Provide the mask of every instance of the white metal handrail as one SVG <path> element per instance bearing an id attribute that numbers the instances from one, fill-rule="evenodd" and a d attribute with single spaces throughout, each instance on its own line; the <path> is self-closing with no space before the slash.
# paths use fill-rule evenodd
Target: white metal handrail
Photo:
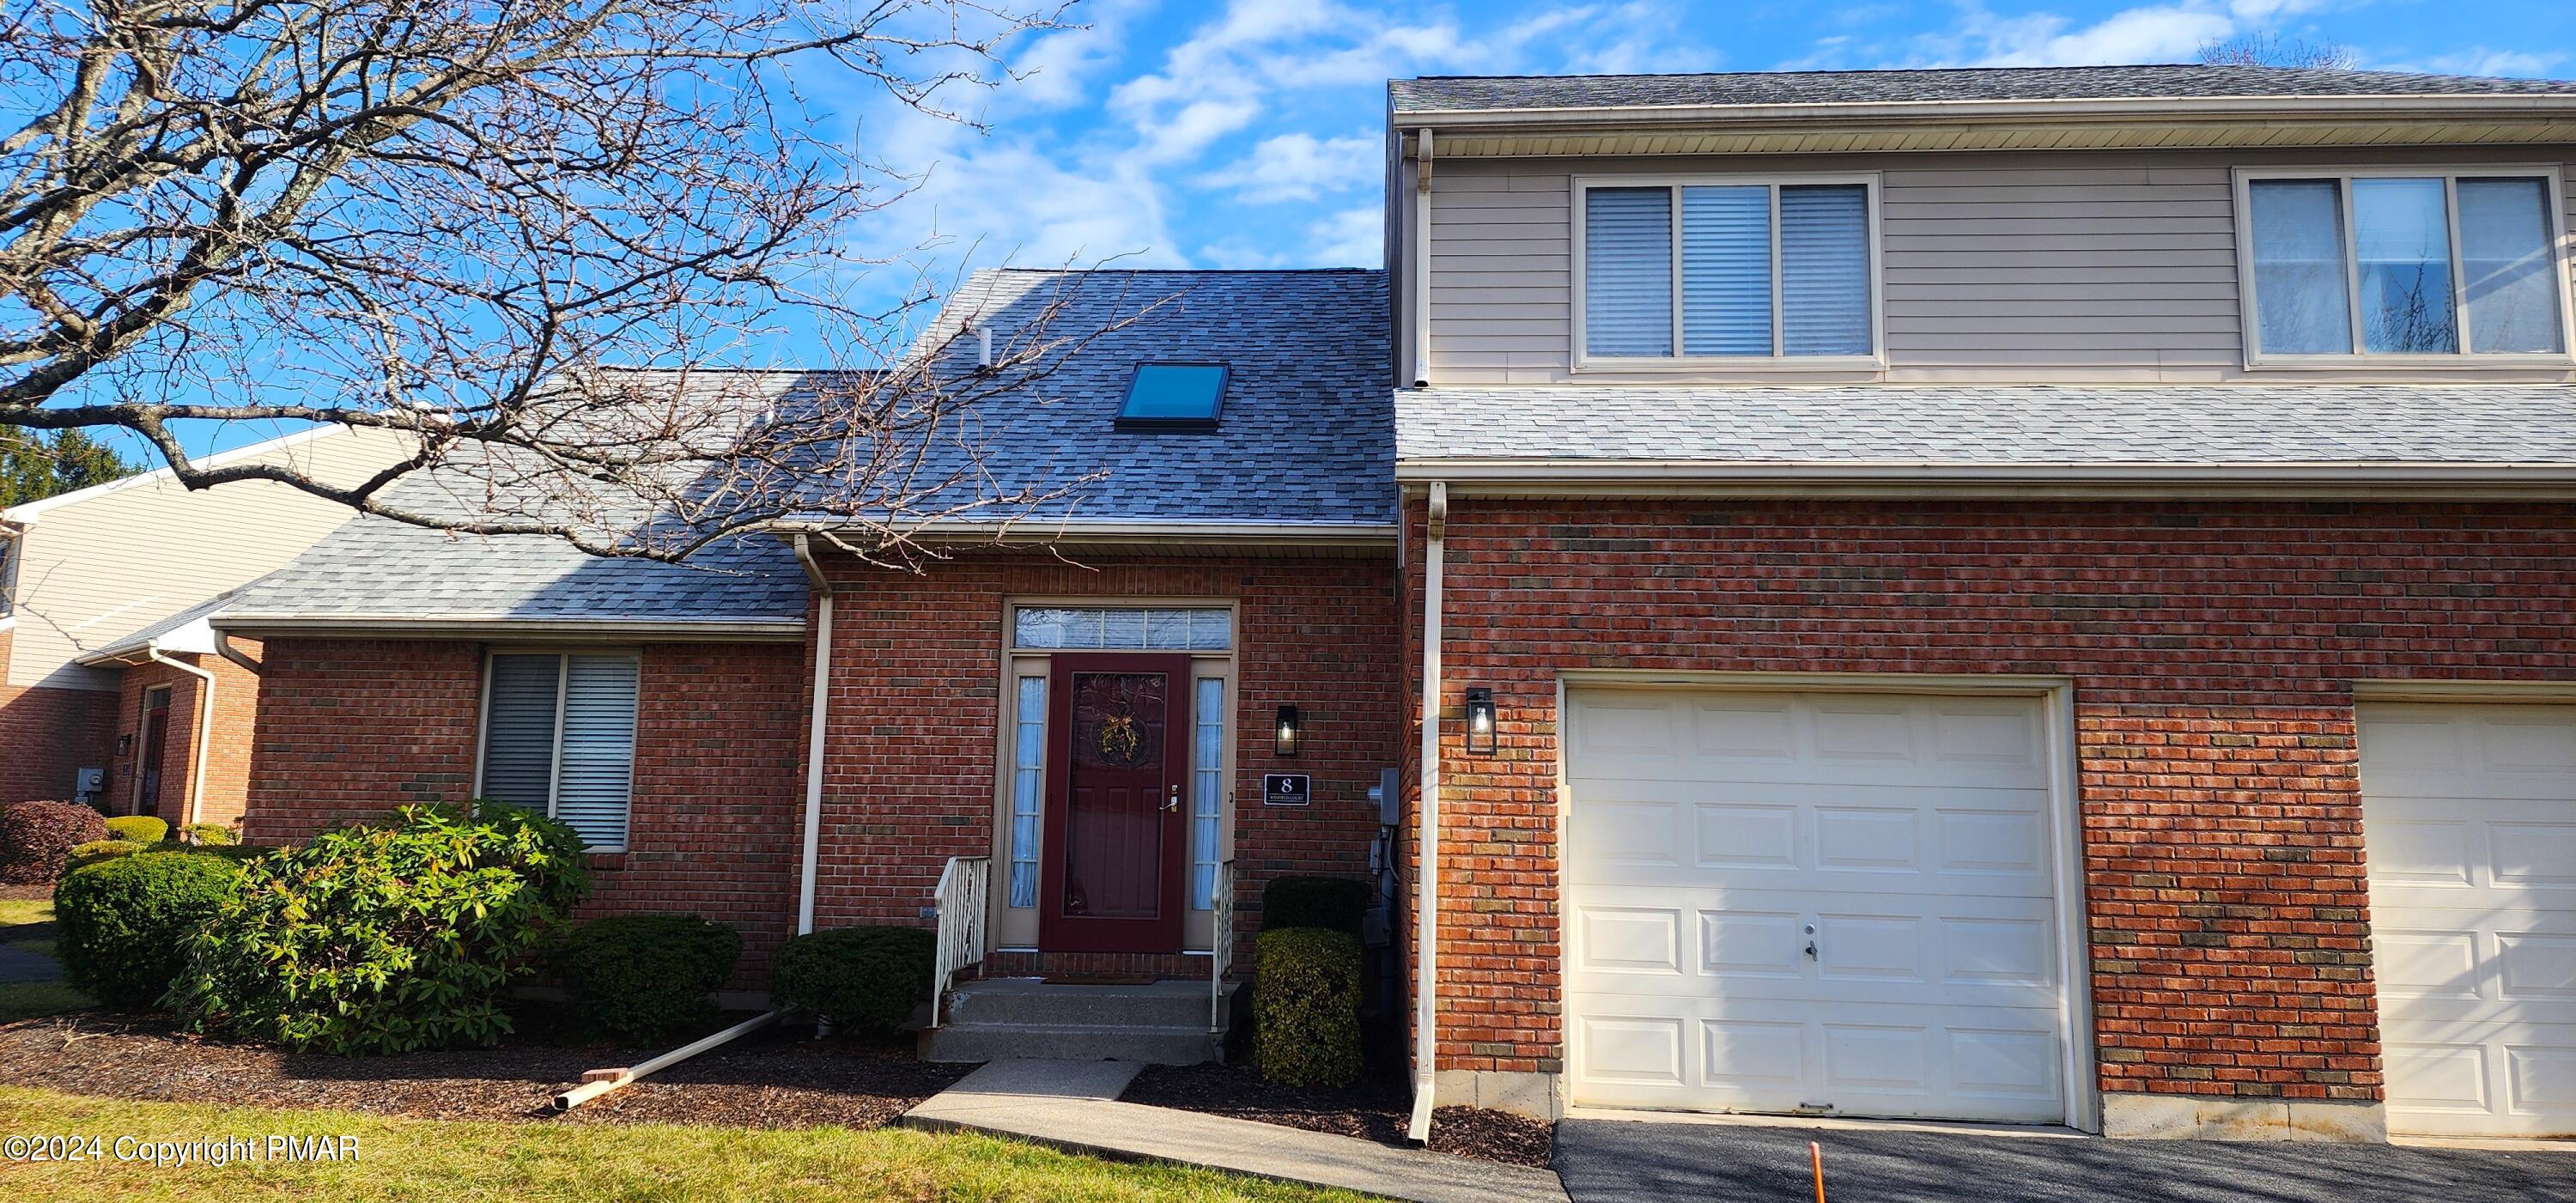
<path id="1" fill-rule="evenodd" d="M 1231 967 L 1236 937 L 1234 932 L 1235 862 L 1227 858 L 1216 865 L 1212 901 L 1211 1013 L 1210 1030 L 1214 1034 L 1222 1029 L 1223 982 Z"/>
<path id="2" fill-rule="evenodd" d="M 939 1027 L 944 997 L 956 972 L 968 966 L 979 965 L 985 956 L 987 905 L 991 860 L 989 856 L 949 858 L 933 896 L 938 921 L 930 1027 Z"/>

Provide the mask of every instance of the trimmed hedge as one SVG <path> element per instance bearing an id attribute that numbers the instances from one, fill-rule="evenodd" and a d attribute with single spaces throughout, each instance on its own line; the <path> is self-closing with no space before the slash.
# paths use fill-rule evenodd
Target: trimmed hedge
<path id="1" fill-rule="evenodd" d="M 75 869 L 56 888 L 54 899 L 59 954 L 69 980 L 113 1009 L 140 1010 L 158 1005 L 184 967 L 187 945 L 229 901 L 245 870 L 231 858 L 127 844 L 133 851 Z"/>
<path id="2" fill-rule="evenodd" d="M 240 888 L 189 945 L 188 969 L 172 987 L 171 1002 L 193 1030 L 279 1042 L 291 1048 L 354 1056 L 495 1043 L 513 1027 L 499 1004 L 508 986 L 527 971 L 526 960 L 588 890 L 580 838 L 562 823 L 507 804 L 478 800 L 470 810 L 446 805 L 402 807 L 390 824 L 350 826 L 324 833 L 302 848 L 262 853 L 249 849 Z M 207 851 L 229 859 L 234 848 Z"/>
<path id="3" fill-rule="evenodd" d="M 149 850 L 153 846 L 113 838 L 77 845 L 69 851 L 66 860 L 65 879 L 87 866 Z"/>
<path id="4" fill-rule="evenodd" d="M 158 844 L 165 840 L 170 830 L 169 823 L 157 817 L 141 815 L 108 817 L 103 823 L 111 838 L 142 845 Z"/>
<path id="5" fill-rule="evenodd" d="M 201 846 L 232 846 L 240 844 L 240 837 L 233 829 L 217 823 L 188 824 L 180 829 L 183 839 L 188 843 Z"/>
<path id="6" fill-rule="evenodd" d="M 773 964 L 772 991 L 778 1001 L 853 1028 L 888 1033 L 899 1031 L 909 1022 L 917 1005 L 928 998 L 936 953 L 936 936 L 926 929 L 876 926 L 834 929 L 793 936 L 782 947 Z"/>
<path id="7" fill-rule="evenodd" d="M 0 884 L 21 885 L 48 884 L 57 881 L 66 870 L 67 855 L 77 846 L 109 838 L 102 815 L 88 806 L 58 801 L 26 801 L 0 808 Z"/>
<path id="8" fill-rule="evenodd" d="M 1360 1077 L 1363 1056 L 1361 1024 L 1362 950 L 1358 937 L 1339 931 L 1309 927 L 1267 931 L 1258 936 L 1254 990 L 1254 1065 L 1265 1080 L 1293 1086 L 1334 1087 L 1347 1085 Z"/>
<path id="9" fill-rule="evenodd" d="M 1361 935 L 1363 919 L 1371 903 L 1372 883 L 1359 879 L 1317 876 L 1284 876 L 1267 883 L 1262 895 L 1262 927 L 1265 932 L 1301 928 L 1317 928 Z"/>
<path id="10" fill-rule="evenodd" d="M 569 935 L 554 962 L 579 1015 L 609 1035 L 630 1041 L 653 1041 L 713 1018 L 718 1009 L 712 996 L 732 974 L 745 946 L 735 929 L 691 914 L 656 914 L 604 918 L 579 927 Z"/>

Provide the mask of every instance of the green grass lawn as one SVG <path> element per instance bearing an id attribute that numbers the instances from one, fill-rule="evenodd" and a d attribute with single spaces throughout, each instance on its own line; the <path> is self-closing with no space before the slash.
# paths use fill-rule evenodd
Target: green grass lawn
<path id="1" fill-rule="evenodd" d="M 59 981 L 0 984 L 0 1022 L 8 1022 L 94 1006 L 93 998 Z M 0 899 L 0 939 L 10 946 L 54 957 L 55 941 L 49 936 L 13 936 L 12 932 L 55 921 L 51 899 Z"/>
<path id="2" fill-rule="evenodd" d="M 121 1134 L 156 1140 L 283 1136 L 356 1137 L 355 1161 L 296 1163 L 257 1161 L 161 1168 L 140 1162 L 42 1163 L 0 1160 L 0 1198 L 15 1200 L 248 1200 L 364 1198 L 394 1200 L 1189 1200 L 1357 1200 L 1361 1197 L 1175 1167 L 1114 1164 L 992 1138 L 884 1129 L 753 1130 L 689 1126 L 605 1126 L 411 1120 L 329 1111 L 294 1111 L 97 1099 L 0 1085 L 0 1133 L 99 1136 L 110 1144 Z"/>

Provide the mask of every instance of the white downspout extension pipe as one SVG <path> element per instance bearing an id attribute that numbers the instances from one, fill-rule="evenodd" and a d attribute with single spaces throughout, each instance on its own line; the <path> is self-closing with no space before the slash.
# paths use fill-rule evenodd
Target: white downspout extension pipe
<path id="1" fill-rule="evenodd" d="M 146 655 L 152 660 L 198 678 L 202 683 L 198 707 L 193 763 L 180 828 L 198 823 L 210 740 L 217 681 L 211 672 L 176 659 L 163 652 L 156 639 L 145 646 Z"/>
<path id="2" fill-rule="evenodd" d="M 1414 1103 L 1408 1130 L 1410 1139 L 1422 1143 L 1429 1138 L 1436 1077 L 1436 972 L 1439 824 L 1439 720 L 1441 697 L 1442 589 L 1445 525 L 1449 508 L 1445 482 L 1432 482 L 1429 487 L 1425 573 L 1420 805 L 1418 809 L 1420 864 L 1415 932 L 1417 947 L 1415 1081 Z"/>
<path id="3" fill-rule="evenodd" d="M 793 538 L 795 552 L 818 595 L 817 635 L 811 708 L 798 909 L 798 935 L 814 931 L 822 808 L 824 752 L 833 628 L 833 595 L 828 582 L 811 553 L 807 536 L 800 533 Z"/>

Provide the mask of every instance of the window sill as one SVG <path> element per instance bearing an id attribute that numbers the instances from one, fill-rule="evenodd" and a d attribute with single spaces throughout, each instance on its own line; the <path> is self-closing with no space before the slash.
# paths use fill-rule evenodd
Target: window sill
<path id="1" fill-rule="evenodd" d="M 2384 369 L 2454 372 L 2559 370 L 2576 369 L 2576 357 L 2561 355 L 2497 355 L 2466 356 L 2364 355 L 2286 356 L 2249 359 L 2244 363 L 2245 371 L 2275 371 Z"/>
<path id="2" fill-rule="evenodd" d="M 1885 371 L 1887 363 L 1879 357 L 1825 357 L 1790 359 L 1761 359 L 1726 357 L 1692 357 L 1684 358 L 1579 358 L 1571 369 L 1574 374 L 1643 373 L 1676 374 L 1771 373 L 1785 374 L 1873 372 Z"/>

